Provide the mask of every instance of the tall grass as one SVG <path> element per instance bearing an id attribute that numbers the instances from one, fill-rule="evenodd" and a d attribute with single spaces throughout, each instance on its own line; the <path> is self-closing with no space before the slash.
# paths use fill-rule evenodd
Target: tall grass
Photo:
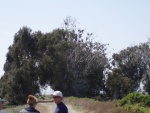
<path id="1" fill-rule="evenodd" d="M 84 98 L 68 97 L 69 98 L 65 98 L 65 103 L 70 104 L 74 106 L 76 106 L 74 107 L 79 109 L 77 110 L 82 110 L 83 112 L 84 113 L 123 113 L 121 107 L 117 107 L 116 105 L 116 101 L 108 102 L 102 102 L 96 101 L 93 99 Z"/>
<path id="2" fill-rule="evenodd" d="M 21 105 L 19 106 L 5 106 L 4 112 L 5 111 L 7 113 L 19 113 L 20 110 L 26 107 L 26 105 Z"/>

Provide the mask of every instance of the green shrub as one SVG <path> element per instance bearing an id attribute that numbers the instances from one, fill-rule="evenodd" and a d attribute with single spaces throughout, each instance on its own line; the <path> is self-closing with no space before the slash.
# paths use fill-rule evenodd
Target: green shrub
<path id="1" fill-rule="evenodd" d="M 129 94 L 125 97 L 123 99 L 119 100 L 117 104 L 118 106 L 122 106 L 127 112 L 131 112 L 132 111 L 134 113 L 149 113 L 150 111 L 150 107 L 149 109 L 150 105 L 150 96 L 148 95 L 146 95 L 138 93 L 131 93 Z"/>
<path id="2" fill-rule="evenodd" d="M 118 105 L 121 106 L 123 106 L 127 104 L 130 105 L 134 105 L 138 104 L 140 106 L 146 107 L 150 107 L 150 96 L 148 95 L 146 95 L 138 93 L 131 93 L 129 94 L 125 97 L 119 101 L 118 100 Z"/>

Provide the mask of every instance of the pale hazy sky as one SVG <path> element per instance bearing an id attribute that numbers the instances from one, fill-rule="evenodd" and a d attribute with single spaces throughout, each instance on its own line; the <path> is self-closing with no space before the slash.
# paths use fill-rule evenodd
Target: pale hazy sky
<path id="1" fill-rule="evenodd" d="M 50 32 L 56 28 L 61 27 L 64 19 L 68 16 L 70 16 L 77 19 L 77 26 L 86 29 L 87 32 L 94 32 L 96 36 L 95 41 L 98 41 L 102 43 L 107 43 L 109 44 L 108 48 L 109 54 L 116 52 L 134 44 L 142 43 L 147 41 L 150 36 L 150 0 L 0 0 L 0 58 L 0 76 L 4 74 L 3 67 L 6 57 L 6 53 L 8 52 L 8 48 L 13 42 L 14 35 L 21 27 L 26 26 L 30 28 L 34 31 L 39 30 L 43 32 Z"/>

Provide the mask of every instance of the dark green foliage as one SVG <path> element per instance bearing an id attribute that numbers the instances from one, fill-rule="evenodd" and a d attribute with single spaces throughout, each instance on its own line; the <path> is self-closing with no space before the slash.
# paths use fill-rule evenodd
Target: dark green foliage
<path id="1" fill-rule="evenodd" d="M 6 61 L 4 67 L 5 74 L 0 80 L 0 95 L 6 98 L 9 102 L 13 104 L 17 104 L 25 102 L 28 95 L 31 94 L 40 94 L 40 87 L 44 88 L 48 85 L 55 90 L 61 90 L 65 96 L 70 96 L 99 98 L 100 100 L 113 99 L 121 99 L 129 93 L 136 91 L 139 87 L 140 83 L 143 82 L 144 86 L 144 90 L 149 93 L 150 91 L 150 76 L 149 72 L 150 62 L 150 50 L 148 44 L 141 44 L 138 46 L 129 47 L 121 51 L 117 54 L 113 54 L 113 58 L 112 65 L 116 68 L 110 69 L 109 59 L 106 56 L 106 45 L 101 43 L 92 41 L 93 35 L 92 33 L 88 33 L 85 36 L 85 30 L 80 29 L 76 30 L 76 27 L 71 19 L 67 18 L 65 21 L 64 28 L 56 29 L 49 33 L 33 32 L 30 28 L 24 27 L 17 32 L 14 37 L 14 43 L 9 48 L 9 50 L 6 56 Z"/>
<path id="2" fill-rule="evenodd" d="M 123 76 L 123 74 L 121 70 L 115 68 L 108 74 L 108 78 L 106 82 L 107 92 L 108 90 L 107 94 L 109 98 L 110 97 L 112 99 L 120 99 L 130 93 L 133 92 L 133 87 L 134 87 L 130 78 Z"/>
<path id="3" fill-rule="evenodd" d="M 7 99 L 11 104 L 19 104 L 25 102 L 28 95 L 30 94 L 34 94 L 39 93 L 39 89 L 38 76 L 36 76 L 36 69 L 35 65 L 36 61 L 36 39 L 34 35 L 36 35 L 31 33 L 31 29 L 24 27 L 18 31 L 19 32 L 15 34 L 14 39 L 14 43 L 13 45 L 9 47 L 9 51 L 7 54 L 6 62 L 4 66 L 4 70 L 5 72 L 3 77 L 1 78 L 0 83 L 2 84 L 0 87 L 0 91 L 1 95 Z"/>
<path id="4" fill-rule="evenodd" d="M 39 50 L 39 54 L 42 48 L 41 60 L 39 60 L 39 71 L 38 73 L 41 79 L 40 78 L 40 83 L 44 85 L 44 84 L 48 84 L 55 90 L 61 90 L 64 94 L 66 96 L 72 95 L 76 96 L 80 96 L 82 97 L 87 96 L 91 97 L 97 95 L 99 95 L 100 89 L 101 91 L 104 87 L 104 79 L 103 71 L 109 66 L 108 64 L 108 60 L 106 57 L 105 51 L 106 49 L 104 44 L 97 43 L 93 43 L 90 38 L 92 37 L 92 34 L 88 34 L 85 41 L 83 41 L 82 35 L 83 37 L 84 30 L 78 30 L 76 33 L 74 28 L 70 28 L 70 22 L 68 19 L 65 25 L 67 29 L 57 29 L 52 32 L 53 33 L 46 34 L 40 39 L 39 39 L 38 43 L 42 43 Z M 46 41 L 43 40 L 45 39 Z"/>
<path id="5" fill-rule="evenodd" d="M 14 37 L 14 43 L 9 47 L 9 51 L 6 56 L 7 58 L 4 67 L 5 72 L 3 76 L 0 81 L 0 94 L 7 99 L 10 103 L 15 104 L 19 104 L 25 102 L 28 95 L 31 94 L 40 94 L 40 86 L 44 88 L 49 85 L 55 90 L 61 90 L 65 96 L 74 95 L 72 96 L 86 97 L 84 96 L 91 97 L 99 95 L 99 92 L 104 89 L 104 71 L 109 68 L 108 60 L 105 53 L 106 49 L 106 45 L 96 42 L 92 42 L 91 38 L 93 35 L 88 33 L 85 41 L 83 38 L 84 30 L 80 30 L 76 31 L 74 27 L 70 27 L 70 21 L 69 19 L 65 21 L 65 29 L 56 29 L 49 33 L 44 34 L 39 31 L 34 33 L 28 27 L 24 27 L 17 32 Z"/>
<path id="6" fill-rule="evenodd" d="M 149 72 L 150 62 L 150 51 L 149 47 L 147 43 L 141 44 L 138 46 L 129 47 L 113 55 L 112 66 L 113 64 L 114 68 L 110 70 L 109 60 L 106 56 L 106 45 L 101 43 L 92 41 L 93 37 L 94 37 L 92 33 L 88 33 L 85 36 L 85 30 L 77 29 L 74 23 L 71 18 L 67 18 L 64 22 L 64 28 L 60 28 L 56 29 L 49 33 L 33 32 L 30 28 L 24 27 L 17 32 L 14 37 L 14 43 L 9 48 L 9 50 L 6 56 L 6 61 L 4 67 L 5 72 L 0 81 L 0 95 L 6 98 L 10 103 L 15 104 L 19 104 L 25 102 L 28 95 L 31 94 L 40 94 L 40 87 L 45 88 L 48 84 L 53 89 L 62 91 L 65 96 L 90 97 L 97 97 L 103 100 L 103 98 L 116 99 L 120 99 L 125 96 L 129 93 L 136 91 L 139 87 L 140 83 L 143 82 L 144 88 L 146 92 L 150 93 L 150 76 Z"/>
<path id="7" fill-rule="evenodd" d="M 117 54 L 113 54 L 113 60 L 112 64 L 120 70 L 121 70 L 121 76 L 126 77 L 130 80 L 131 87 L 132 86 L 134 86 L 132 90 L 136 92 L 139 87 L 142 80 L 143 79 L 144 81 L 147 80 L 145 76 L 145 73 L 146 75 L 148 71 L 150 66 L 150 62 L 149 58 L 150 54 L 150 50 L 148 44 L 146 43 L 143 44 L 138 45 L 140 46 L 127 47 L 129 48 L 122 50 Z M 144 85 L 146 84 L 143 81 Z M 148 83 L 147 81 L 146 83 Z"/>

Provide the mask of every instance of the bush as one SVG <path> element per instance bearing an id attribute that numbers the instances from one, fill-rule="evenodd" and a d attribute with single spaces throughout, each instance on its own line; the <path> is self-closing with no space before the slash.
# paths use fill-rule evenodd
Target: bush
<path id="1" fill-rule="evenodd" d="M 146 95 L 138 93 L 131 93 L 129 94 L 125 97 L 119 101 L 118 100 L 118 105 L 121 106 L 123 106 L 127 104 L 130 105 L 134 105 L 138 104 L 139 106 L 146 107 L 150 107 L 150 96 L 148 95 Z"/>
<path id="2" fill-rule="evenodd" d="M 150 96 L 148 95 L 146 95 L 138 93 L 131 93 L 129 94 L 125 97 L 123 99 L 119 100 L 117 104 L 118 106 L 122 106 L 125 110 L 129 112 L 130 111 L 132 111 L 134 113 L 149 113 L 150 111 L 150 107 L 149 109 L 150 105 Z"/>

